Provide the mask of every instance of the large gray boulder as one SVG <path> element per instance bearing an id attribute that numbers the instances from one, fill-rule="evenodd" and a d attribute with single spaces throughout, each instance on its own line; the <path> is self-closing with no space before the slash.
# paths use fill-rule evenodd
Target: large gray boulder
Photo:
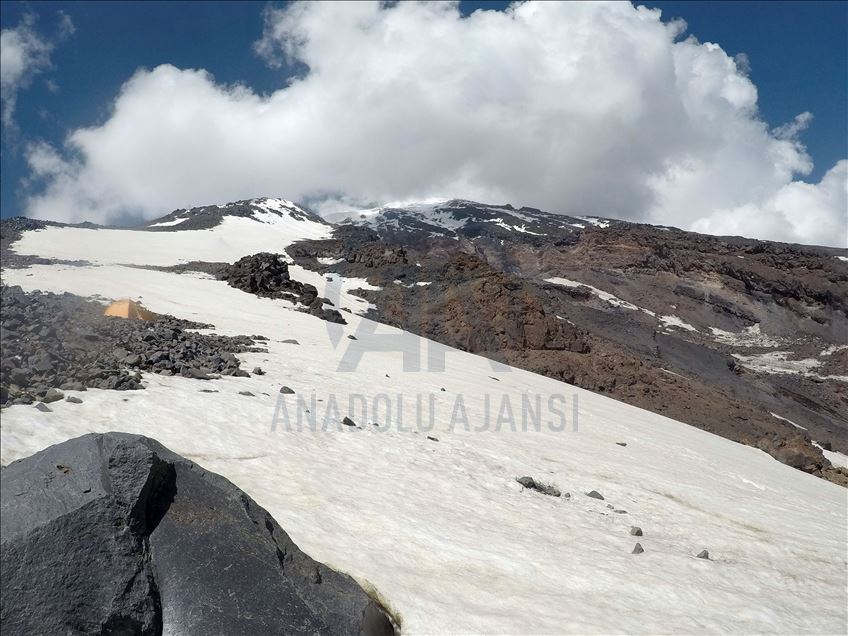
<path id="1" fill-rule="evenodd" d="M 394 628 L 386 613 L 352 578 L 317 562 L 301 551 L 266 511 L 225 478 L 207 471 L 147 437 L 120 433 L 89 434 L 51 447 L 2 469 L 0 484 L 0 627 L 5 636 L 16 634 L 393 634 Z"/>

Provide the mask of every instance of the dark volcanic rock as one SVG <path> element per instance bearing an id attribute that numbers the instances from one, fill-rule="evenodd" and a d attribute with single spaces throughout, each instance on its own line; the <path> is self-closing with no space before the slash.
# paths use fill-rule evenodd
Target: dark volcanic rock
<path id="1" fill-rule="evenodd" d="M 830 462 L 823 457 L 820 450 L 812 446 L 804 437 L 795 436 L 790 438 L 768 438 L 758 441 L 757 446 L 783 463 L 806 472 L 814 472 L 823 468 Z"/>
<path id="2" fill-rule="evenodd" d="M 585 494 L 589 497 L 601 500 L 604 500 L 604 497 L 598 492 L 594 490 L 593 490 Z"/>
<path id="3" fill-rule="evenodd" d="M 43 398 L 43 403 L 49 403 L 53 402 L 58 401 L 64 398 L 64 395 L 61 391 L 54 388 L 50 388 L 46 393 Z"/>
<path id="4" fill-rule="evenodd" d="M 530 489 L 535 490 L 543 494 L 550 496 L 557 497 L 561 497 L 561 492 L 555 485 L 547 484 L 534 480 L 531 476 L 523 476 L 515 479 L 516 481 L 524 487 Z"/>
<path id="5" fill-rule="evenodd" d="M 52 447 L 3 468 L 0 495 L 2 538 L 2 621 L 4 634 L 149 634 L 172 633 L 221 634 L 392 634 L 394 630 L 385 612 L 349 577 L 313 560 L 298 548 L 268 513 L 229 481 L 169 451 L 154 440 L 135 435 L 112 433 L 90 434 Z"/>
<path id="6" fill-rule="evenodd" d="M 325 299 L 320 298 L 316 288 L 312 285 L 291 279 L 286 261 L 279 255 L 263 252 L 241 258 L 233 264 L 221 267 L 217 270 L 217 277 L 237 289 L 263 297 L 283 299 L 306 306 L 306 311 L 325 320 L 341 324 L 347 323 L 336 309 L 324 308 Z"/>

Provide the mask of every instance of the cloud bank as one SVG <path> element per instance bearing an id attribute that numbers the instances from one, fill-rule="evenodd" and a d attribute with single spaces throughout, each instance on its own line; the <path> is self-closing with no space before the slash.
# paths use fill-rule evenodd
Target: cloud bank
<path id="1" fill-rule="evenodd" d="M 749 79 L 747 57 L 730 58 L 719 46 L 683 37 L 685 24 L 661 21 L 659 11 L 624 4 L 525 2 L 503 12 L 479 11 L 463 19 L 454 3 L 402 3 L 391 6 L 375 3 L 298 3 L 266 11 L 264 33 L 254 47 L 273 69 L 285 61 L 305 69 L 302 75 L 268 96 L 239 85 L 222 85 L 205 71 L 162 66 L 137 72 L 123 87 L 105 124 L 72 131 L 62 149 L 34 143 L 27 152 L 34 179 L 42 187 L 29 198 L 27 214 L 56 220 L 114 222 L 133 214 L 153 218 L 176 208 L 257 196 L 280 196 L 326 206 L 368 206 L 388 201 L 457 197 L 537 207 L 555 212 L 617 217 L 723 234 L 822 244 L 844 244 L 848 163 L 841 161 L 816 185 L 795 180 L 811 172 L 812 164 L 799 137 L 811 119 L 809 112 L 772 131 L 757 115 L 757 89 Z"/>
<path id="2" fill-rule="evenodd" d="M 5 127 L 11 126 L 19 92 L 29 87 L 34 76 L 50 68 L 51 64 L 50 57 L 56 42 L 73 33 L 74 27 L 70 17 L 59 11 L 59 25 L 53 41 L 35 30 L 35 16 L 26 13 L 18 27 L 0 30 L 0 94 L 2 94 L 2 120 Z"/>

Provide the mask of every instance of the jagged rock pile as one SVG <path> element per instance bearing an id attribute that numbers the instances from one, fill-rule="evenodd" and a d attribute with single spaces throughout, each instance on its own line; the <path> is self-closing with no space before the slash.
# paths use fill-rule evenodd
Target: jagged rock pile
<path id="1" fill-rule="evenodd" d="M 120 433 L 89 434 L 52 447 L 3 468 L 0 492 L 3 635 L 32 634 L 364 634 L 380 636 L 396 633 L 387 613 L 350 577 L 305 555 L 269 514 L 232 483 L 174 453 L 150 438 Z"/>
<path id="2" fill-rule="evenodd" d="M 48 221 L 19 216 L 3 220 L 1 225 L 4 235 L 10 235 L 15 233 L 19 234 L 24 231 L 41 229 L 55 224 Z"/>
<path id="3" fill-rule="evenodd" d="M 401 246 L 381 244 L 363 245 L 361 249 L 350 249 L 345 254 L 345 258 L 348 262 L 360 264 L 367 268 L 378 267 L 383 267 L 397 265 L 408 265 L 407 251 Z"/>
<path id="4" fill-rule="evenodd" d="M 323 307 L 329 301 L 319 296 L 316 288 L 312 285 L 294 280 L 290 277 L 287 263 L 278 255 L 265 252 L 241 258 L 232 265 L 222 266 L 217 273 L 218 278 L 225 281 L 234 288 L 263 297 L 283 299 L 306 306 L 309 313 L 331 322 L 346 324 L 346 322 L 337 310 Z"/>
<path id="5" fill-rule="evenodd" d="M 131 320 L 102 316 L 103 306 L 70 294 L 26 293 L 18 286 L 3 286 L 0 292 L 3 308 L 0 338 L 3 354 L 0 364 L 0 405 L 27 404 L 44 398 L 50 389 L 79 390 L 90 388 L 129 390 L 142 388 L 140 370 L 209 380 L 213 374 L 246 375 L 234 353 L 263 350 L 254 346 L 258 337 L 205 335 L 186 330 L 211 326 L 164 316 L 154 322 Z"/>

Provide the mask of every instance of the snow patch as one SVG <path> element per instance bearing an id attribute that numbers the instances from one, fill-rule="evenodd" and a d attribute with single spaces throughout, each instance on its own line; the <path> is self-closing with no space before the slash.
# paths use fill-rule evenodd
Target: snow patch
<path id="1" fill-rule="evenodd" d="M 750 355 L 732 354 L 743 366 L 751 370 L 768 374 L 788 374 L 811 375 L 812 370 L 820 366 L 821 362 L 815 359 L 808 359 L 792 360 L 788 359 L 792 352 L 786 351 L 775 351 L 771 352 Z"/>
<path id="2" fill-rule="evenodd" d="M 302 209 L 292 202 L 284 199 L 274 198 L 263 198 L 251 201 L 252 205 L 265 211 L 281 213 L 285 214 L 292 211 L 303 213 Z"/>
<path id="3" fill-rule="evenodd" d="M 656 314 L 650 310 L 643 308 L 621 299 L 614 295 L 587 284 L 559 277 L 553 277 L 544 280 L 547 282 L 567 287 L 588 287 L 595 296 L 613 306 L 631 310 L 641 311 L 654 317 Z"/>
<path id="4" fill-rule="evenodd" d="M 808 430 L 807 428 L 797 424 L 790 420 L 773 412 L 770 412 L 770 415 L 778 419 L 786 422 L 799 429 L 804 430 Z"/>
<path id="5" fill-rule="evenodd" d="M 188 220 L 187 218 L 180 218 L 172 220 L 168 221 L 165 221 L 149 225 L 148 227 L 164 227 L 175 226 L 180 224 Z"/>
<path id="6" fill-rule="evenodd" d="M 848 345 L 831 345 L 825 349 L 820 353 L 820 357 L 823 356 L 829 356 L 834 354 L 840 351 L 848 349 Z"/>
<path id="7" fill-rule="evenodd" d="M 592 217 L 583 216 L 577 217 L 581 220 L 585 221 L 597 227 L 604 229 L 608 228 L 610 225 L 610 221 L 606 219 L 602 219 L 597 217 Z M 586 227 L 584 226 L 578 226 L 581 227 Z"/>
<path id="8" fill-rule="evenodd" d="M 768 374 L 798 375 L 812 378 L 848 383 L 848 375 L 824 375 L 818 374 L 812 371 L 821 365 L 821 361 L 813 358 L 793 360 L 788 359 L 792 353 L 787 351 L 774 351 L 770 352 L 748 355 L 732 354 L 734 358 L 740 361 L 741 365 L 753 371 Z"/>
<path id="9" fill-rule="evenodd" d="M 662 315 L 658 318 L 665 328 L 677 327 L 688 331 L 695 332 L 699 331 L 694 326 L 684 321 L 679 317 L 674 315 Z"/>
<path id="10" fill-rule="evenodd" d="M 718 342 L 729 345 L 748 347 L 776 347 L 782 345 L 782 340 L 768 335 L 761 332 L 760 324 L 757 323 L 737 333 L 725 331 L 715 327 L 709 327 L 714 339 Z"/>
<path id="11" fill-rule="evenodd" d="M 821 450 L 826 459 L 830 461 L 833 466 L 838 467 L 848 468 L 848 456 L 839 452 L 826 450 L 819 444 L 813 440 L 812 444 Z"/>

